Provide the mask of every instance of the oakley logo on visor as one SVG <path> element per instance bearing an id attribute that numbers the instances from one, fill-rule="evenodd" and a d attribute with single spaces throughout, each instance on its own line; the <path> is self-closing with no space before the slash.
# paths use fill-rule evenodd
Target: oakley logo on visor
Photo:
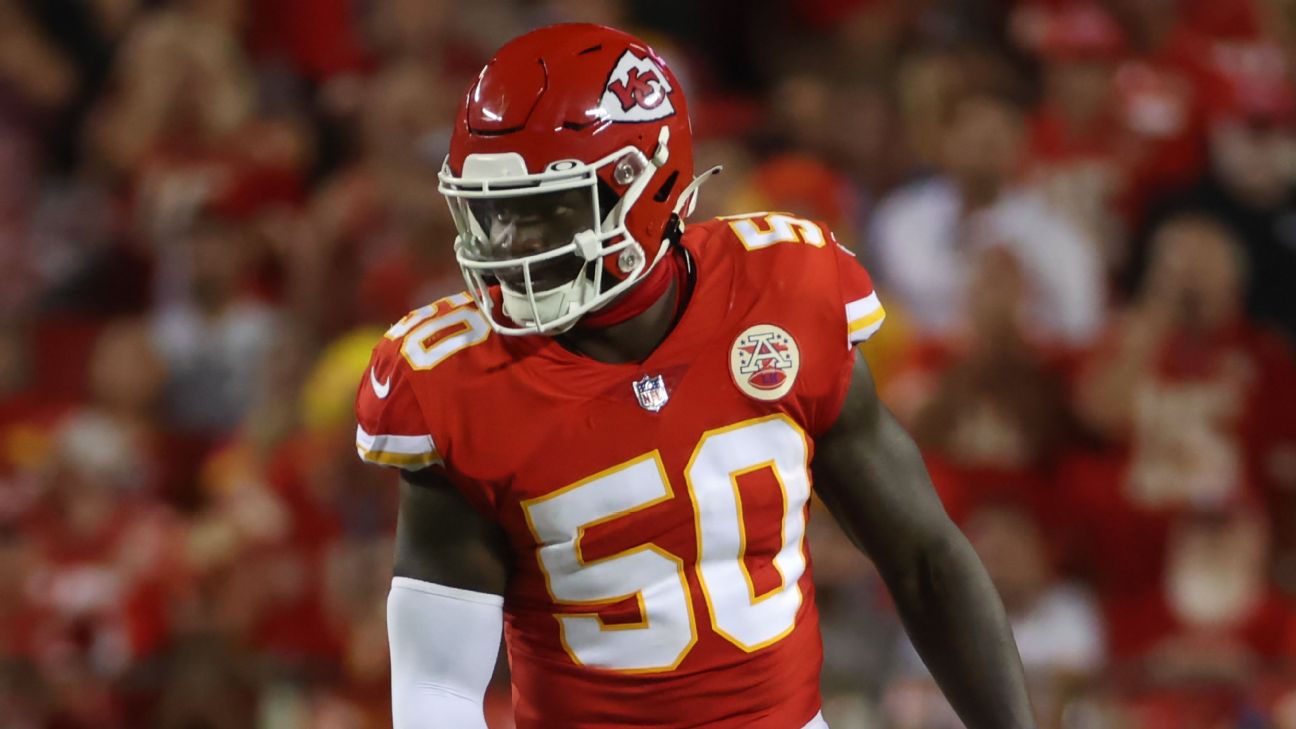
<path id="1" fill-rule="evenodd" d="M 676 114 L 669 95 L 674 90 L 662 70 L 651 59 L 638 57 L 628 49 L 622 55 L 610 74 L 600 105 L 614 122 L 643 122 L 659 120 Z"/>

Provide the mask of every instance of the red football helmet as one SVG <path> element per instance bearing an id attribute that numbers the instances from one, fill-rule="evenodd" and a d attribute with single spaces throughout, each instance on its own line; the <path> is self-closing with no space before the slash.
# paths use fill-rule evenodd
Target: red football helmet
<path id="1" fill-rule="evenodd" d="M 644 278 L 666 253 L 675 218 L 687 215 L 699 181 L 693 179 L 692 138 L 684 95 L 675 76 L 653 50 L 635 37 L 610 28 L 588 24 L 566 24 L 543 28 L 518 37 L 501 48 L 468 89 L 459 111 L 438 187 L 448 200 L 457 228 L 455 254 L 472 294 L 498 332 L 509 334 L 557 333 L 572 327 L 581 316 L 607 304 Z M 495 315 L 490 282 L 498 281 L 505 322 Z"/>

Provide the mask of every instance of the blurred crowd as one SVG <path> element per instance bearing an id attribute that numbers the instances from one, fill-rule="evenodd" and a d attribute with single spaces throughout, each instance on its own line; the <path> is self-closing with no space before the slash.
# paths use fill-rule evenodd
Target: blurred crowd
<path id="1" fill-rule="evenodd" d="M 454 230 L 435 183 L 458 96 L 494 48 L 516 34 L 553 21 L 586 20 L 628 28 L 655 44 L 682 78 L 692 105 L 699 163 L 726 167 L 704 190 L 699 217 L 776 208 L 827 221 L 870 266 L 891 316 L 866 351 L 886 400 L 919 439 L 944 502 L 983 558 L 1009 610 L 1044 729 L 1296 729 L 1296 139 L 1296 1 L 1282 0 L 0 0 L 0 729 L 373 729 L 388 726 L 385 609 L 395 511 L 395 474 L 362 466 L 354 455 L 352 401 L 374 340 L 406 311 L 461 288 L 450 247 Z M 951 729 L 958 726 L 902 632 L 878 577 L 820 512 L 811 532 L 827 649 L 825 713 L 834 729 Z M 489 705 L 492 727 L 511 726 L 504 670 Z"/>

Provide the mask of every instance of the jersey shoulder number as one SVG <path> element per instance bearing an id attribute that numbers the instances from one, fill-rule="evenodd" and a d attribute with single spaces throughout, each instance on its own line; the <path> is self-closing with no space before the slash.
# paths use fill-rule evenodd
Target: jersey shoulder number
<path id="1" fill-rule="evenodd" d="M 789 265 L 800 271 L 810 271 L 810 279 L 822 285 L 816 285 L 815 297 L 827 296 L 833 305 L 843 307 L 845 316 L 847 341 L 851 346 L 864 342 L 880 329 L 885 313 L 869 275 L 854 253 L 839 242 L 831 230 L 824 224 L 783 212 L 757 212 L 717 218 L 712 225 L 724 225 L 718 234 L 732 237 L 741 247 L 733 247 L 740 252 L 780 251 L 785 255 L 769 262 L 770 271 L 779 272 Z M 787 256 L 795 256 L 797 261 L 785 263 Z"/>
<path id="2" fill-rule="evenodd" d="M 484 315 L 466 293 L 459 293 L 412 311 L 387 330 L 384 339 L 397 344 L 400 355 L 411 370 L 424 371 L 431 370 L 462 350 L 485 342 L 491 334 L 491 329 Z"/>
<path id="3" fill-rule="evenodd" d="M 830 231 L 818 223 L 785 212 L 756 212 L 738 215 L 726 216 L 716 219 L 727 224 L 730 231 L 747 251 L 754 251 L 770 247 L 781 243 L 800 243 L 816 248 L 822 248 L 831 242 L 835 242 Z"/>
<path id="4" fill-rule="evenodd" d="M 389 328 L 375 347 L 357 395 L 356 407 L 357 421 L 356 445 L 360 457 L 367 462 L 413 470 L 442 464 L 441 457 L 423 410 L 419 389 L 426 389 L 436 381 L 429 373 L 464 350 L 487 341 L 492 332 L 489 324 L 467 294 L 460 293 L 412 311 Z"/>

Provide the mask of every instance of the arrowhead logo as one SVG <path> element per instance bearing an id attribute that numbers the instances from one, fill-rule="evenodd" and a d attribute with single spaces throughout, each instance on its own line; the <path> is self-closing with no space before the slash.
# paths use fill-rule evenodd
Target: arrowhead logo
<path id="1" fill-rule="evenodd" d="M 638 56 L 628 48 L 622 55 L 610 74 L 599 104 L 613 122 L 638 122 L 653 121 L 671 116 L 676 112 L 670 97 L 674 90 L 661 68 L 650 58 Z"/>
<path id="2" fill-rule="evenodd" d="M 388 397 L 390 390 L 390 375 L 385 382 L 380 383 L 377 379 L 372 366 L 369 371 L 370 383 L 376 397 L 381 400 Z"/>

